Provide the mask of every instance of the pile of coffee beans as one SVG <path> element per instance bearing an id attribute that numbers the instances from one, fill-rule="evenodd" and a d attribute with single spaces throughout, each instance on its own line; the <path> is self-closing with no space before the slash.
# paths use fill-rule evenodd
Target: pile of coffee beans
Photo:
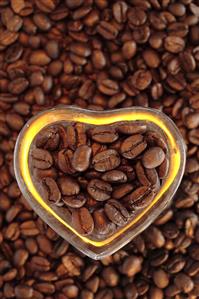
<path id="1" fill-rule="evenodd" d="M 0 298 L 63 299 L 73 298 L 88 299 L 186 299 L 197 299 L 199 295 L 199 150 L 199 0 L 193 0 L 67 0 L 0 0 L 0 7 Z M 16 140 L 19 132 L 28 119 L 40 111 L 60 104 L 70 104 L 85 108 L 97 110 L 137 106 L 157 108 L 171 117 L 181 131 L 187 146 L 187 163 L 184 178 L 172 206 L 147 229 L 127 246 L 113 255 L 96 262 L 84 256 L 61 238 L 40 219 L 31 209 L 18 188 L 13 171 L 13 153 Z"/>
<path id="2" fill-rule="evenodd" d="M 65 218 L 83 235 L 89 235 L 95 232 L 95 239 L 101 235 L 106 236 L 118 228 L 123 226 L 150 204 L 162 185 L 162 180 L 167 178 L 169 163 L 167 145 L 160 133 L 150 130 L 145 123 L 135 122 L 121 122 L 104 126 L 94 126 L 82 123 L 58 123 L 46 127 L 38 134 L 33 142 L 29 159 L 29 164 L 35 184 L 44 199 L 53 206 L 64 207 L 63 214 L 67 212 Z"/>

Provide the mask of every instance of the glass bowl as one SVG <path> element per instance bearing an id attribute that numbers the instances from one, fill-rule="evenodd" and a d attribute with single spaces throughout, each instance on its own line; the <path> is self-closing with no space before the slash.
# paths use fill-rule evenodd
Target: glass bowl
<path id="1" fill-rule="evenodd" d="M 14 168 L 17 181 L 20 188 L 23 194 L 35 212 L 55 231 L 75 247 L 85 254 L 94 259 L 100 259 L 113 253 L 125 245 L 152 223 L 157 217 L 170 203 L 181 181 L 184 170 L 186 157 L 184 141 L 179 131 L 171 119 L 158 110 L 146 108 L 136 107 L 105 111 L 96 111 L 83 109 L 71 106 L 59 106 L 39 113 L 28 121 L 21 131 L 18 137 L 15 148 L 14 157 Z M 117 230 L 111 235 L 101 240 L 96 238 L 92 238 L 88 236 L 84 236 L 79 233 L 72 227 L 70 222 L 65 219 L 62 214 L 45 202 L 38 191 L 32 179 L 29 167 L 29 154 L 31 146 L 36 135 L 44 128 L 55 123 L 64 121 L 71 122 L 80 122 L 97 126 L 111 124 L 122 121 L 140 121 L 146 123 L 148 127 L 159 133 L 167 144 L 169 155 L 169 168 L 168 175 L 154 199 L 143 211 L 132 219 L 123 227 Z"/>

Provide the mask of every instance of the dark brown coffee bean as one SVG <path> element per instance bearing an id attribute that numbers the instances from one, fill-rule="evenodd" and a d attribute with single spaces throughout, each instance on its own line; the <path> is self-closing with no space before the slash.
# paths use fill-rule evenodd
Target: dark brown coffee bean
<path id="1" fill-rule="evenodd" d="M 83 194 L 76 194 L 78 195 L 70 196 L 66 196 L 62 197 L 63 202 L 68 206 L 72 208 L 79 208 L 83 206 L 86 202 L 87 199 L 86 198 Z"/>
<path id="2" fill-rule="evenodd" d="M 136 164 L 136 171 L 137 177 L 142 186 L 152 186 L 150 187 L 154 189 L 157 190 L 160 188 L 160 182 L 158 174 L 156 170 L 154 169 L 145 169 L 140 161 L 139 160 Z"/>
<path id="3" fill-rule="evenodd" d="M 143 57 L 147 65 L 151 68 L 156 68 L 158 67 L 160 63 L 160 59 L 156 51 L 152 50 L 148 49 L 150 50 L 145 50 L 143 53 Z"/>
<path id="4" fill-rule="evenodd" d="M 92 217 L 88 210 L 84 207 L 81 208 L 77 210 L 74 210 L 72 213 L 72 222 L 75 228 L 79 233 L 83 235 L 87 235 L 91 234 L 94 228 L 94 222 Z"/>
<path id="5" fill-rule="evenodd" d="M 132 255 L 130 256 L 125 258 L 121 265 L 121 272 L 128 277 L 132 277 L 136 275 L 135 274 L 140 272 L 142 268 L 142 264 L 143 260 L 141 257 L 138 257 L 134 255 Z"/>
<path id="6" fill-rule="evenodd" d="M 164 42 L 164 46 L 166 50 L 172 53 L 178 53 L 182 51 L 183 51 L 183 50 L 185 46 L 184 41 L 181 37 L 175 36 L 170 36 L 166 37 Z"/>
<path id="7" fill-rule="evenodd" d="M 63 176 L 65 177 L 61 177 L 58 179 L 59 187 L 60 185 L 60 190 L 63 195 L 70 196 L 77 195 L 80 191 L 80 187 L 76 180 L 70 177 L 67 177 Z"/>
<path id="8" fill-rule="evenodd" d="M 82 172 L 87 170 L 89 166 L 90 160 L 91 158 L 92 150 L 89 146 L 85 145 L 82 145 L 78 147 L 74 153 L 71 163 L 72 163 L 72 167 L 77 171 Z"/>
<path id="9" fill-rule="evenodd" d="M 113 15 L 115 19 L 118 23 L 124 23 L 126 21 L 128 6 L 124 1 L 120 1 L 116 2 L 113 6 Z"/>
<path id="10" fill-rule="evenodd" d="M 46 150 L 37 148 L 36 148 L 31 151 L 31 155 L 33 159 L 32 162 L 34 167 L 41 169 L 47 169 L 51 167 L 53 163 L 53 159 L 51 154 Z"/>
<path id="11" fill-rule="evenodd" d="M 135 7 L 130 9 L 129 8 L 128 15 L 128 19 L 130 27 L 134 28 L 134 26 L 139 26 L 143 25 L 146 21 L 147 16 L 146 15 L 143 9 L 142 11 L 140 8 Z"/>
<path id="12" fill-rule="evenodd" d="M 186 293 L 188 293 L 192 290 L 194 286 L 193 282 L 189 276 L 183 273 L 179 273 L 179 275 L 178 273 L 174 280 L 175 285 L 181 290 Z"/>
<path id="13" fill-rule="evenodd" d="M 92 57 L 92 62 L 95 68 L 101 70 L 99 69 L 103 69 L 106 65 L 107 61 L 106 63 L 106 58 L 103 52 L 99 50 L 94 50 L 91 55 Z"/>
<path id="14" fill-rule="evenodd" d="M 125 197 L 124 198 L 124 202 L 126 207 L 128 207 L 128 209 L 133 210 L 136 208 L 143 208 L 149 205 L 155 196 L 155 192 L 151 190 L 148 186 L 141 186 L 136 189 L 131 193 Z"/>
<path id="15" fill-rule="evenodd" d="M 110 23 L 109 23 L 105 21 L 101 21 L 97 28 L 98 33 L 104 38 L 108 40 L 113 40 L 117 37 L 118 33 L 118 31 L 116 27 Z"/>
<path id="16" fill-rule="evenodd" d="M 130 216 L 128 212 L 124 206 L 120 203 L 117 201 L 113 199 L 110 199 L 105 205 L 105 212 L 108 218 L 114 223 L 119 226 L 122 226 L 127 223 L 128 220 Z"/>
<path id="17" fill-rule="evenodd" d="M 59 169 L 65 173 L 71 174 L 75 173 L 75 170 L 73 169 L 71 161 L 73 156 L 73 152 L 72 151 L 68 149 L 69 150 L 65 149 L 63 149 L 58 152 L 57 162 L 58 160 L 58 165 Z"/>
<path id="18" fill-rule="evenodd" d="M 101 180 L 97 179 L 93 179 L 88 183 L 87 190 L 88 192 L 95 200 L 100 201 L 104 201 L 110 198 L 111 196 L 112 189 L 111 185 Z"/>
<path id="19" fill-rule="evenodd" d="M 142 135 L 141 134 L 138 134 L 131 136 L 124 140 L 121 146 L 121 149 L 120 149 L 122 156 L 128 159 L 133 159 L 135 158 L 144 151 L 147 146 L 147 144 L 144 139 Z"/>
<path id="20" fill-rule="evenodd" d="M 167 273 L 164 270 L 160 269 L 156 271 L 154 271 L 153 276 L 154 284 L 155 282 L 156 286 L 160 288 L 161 289 L 162 289 L 168 286 L 169 282 L 169 278 Z"/>
<path id="21" fill-rule="evenodd" d="M 42 31 L 48 31 L 51 27 L 51 22 L 47 15 L 46 15 L 42 13 L 36 13 L 38 14 L 34 14 L 33 19 L 34 22 L 37 27 Z"/>
<path id="22" fill-rule="evenodd" d="M 99 81 L 98 86 L 99 91 L 106 95 L 114 95 L 119 92 L 119 87 L 117 83 L 117 82 L 114 81 L 109 79 L 104 79 Z"/>
<path id="23" fill-rule="evenodd" d="M 30 64 L 42 66 L 44 66 L 50 63 L 51 59 L 50 58 L 46 53 L 45 51 L 41 50 L 36 50 L 38 51 L 34 51 L 30 56 Z"/>
<path id="24" fill-rule="evenodd" d="M 42 148 L 50 150 L 54 150 L 58 147 L 60 138 L 58 131 L 54 128 L 45 128 L 41 133 L 37 135 L 36 140 L 36 146 Z"/>
<path id="25" fill-rule="evenodd" d="M 131 81 L 133 86 L 138 89 L 141 90 L 145 90 L 150 84 L 152 80 L 152 77 L 150 72 L 148 71 L 143 70 L 140 70 L 136 71 L 132 77 Z"/>
<path id="26" fill-rule="evenodd" d="M 61 194 L 57 184 L 53 178 L 48 177 L 48 178 L 43 179 L 43 185 L 45 189 L 45 194 L 44 192 L 45 199 L 51 201 L 51 202 L 55 202 L 56 204 L 60 201 L 61 197 Z"/>
<path id="27" fill-rule="evenodd" d="M 153 147 L 149 149 L 143 154 L 142 160 L 142 164 L 143 162 L 144 167 L 149 169 L 157 167 L 161 165 L 165 158 L 165 154 L 161 147 Z"/>
<path id="28" fill-rule="evenodd" d="M 125 184 L 124 184 L 117 186 L 114 190 L 112 194 L 112 197 L 115 199 L 119 199 L 123 197 L 132 191 L 134 187 L 132 184 L 128 183 L 127 183 Z"/>
<path id="29" fill-rule="evenodd" d="M 15 292 L 16 298 L 31 298 L 33 295 L 33 288 L 29 286 L 25 285 L 17 285 L 15 288 Z"/>
<path id="30" fill-rule="evenodd" d="M 120 159 L 119 155 L 116 150 L 110 149 L 109 150 L 105 150 L 97 154 L 93 157 L 92 163 L 94 167 L 94 169 L 100 172 L 103 172 L 108 171 L 114 169 L 118 167 L 120 163 Z"/>
<path id="31" fill-rule="evenodd" d="M 102 209 L 94 211 L 93 216 L 95 229 L 97 233 L 101 235 L 105 235 L 109 233 L 111 232 L 109 231 L 114 231 L 115 227 L 113 223 L 110 223 L 104 211 L 104 209 Z"/>
<path id="32" fill-rule="evenodd" d="M 169 169 L 169 161 L 166 157 L 160 166 L 159 165 L 157 172 L 158 170 L 158 175 L 160 179 L 165 179 L 167 177 Z"/>
<path id="33" fill-rule="evenodd" d="M 138 123 L 134 123 L 132 124 L 123 124 L 119 125 L 117 129 L 119 133 L 121 133 L 129 135 L 141 133 L 144 133 L 146 130 L 146 125 L 136 124 Z"/>
<path id="34" fill-rule="evenodd" d="M 16 79 L 11 82 L 10 83 L 8 87 L 8 88 L 10 92 L 11 93 L 15 95 L 19 95 L 20 94 L 26 90 L 29 84 L 29 82 L 24 78 L 18 78 Z"/>
<path id="35" fill-rule="evenodd" d="M 123 57 L 127 60 L 128 60 L 134 57 L 136 53 L 137 49 L 136 43 L 133 41 L 127 41 L 123 44 L 122 51 Z"/>
<path id="36" fill-rule="evenodd" d="M 119 170 L 112 170 L 110 171 L 109 171 L 102 175 L 102 179 L 105 181 L 113 183 L 123 183 L 127 181 L 127 177 L 125 173 Z"/>
<path id="37" fill-rule="evenodd" d="M 97 142 L 102 143 L 111 143 L 117 140 L 119 136 L 115 130 L 116 129 L 103 127 L 99 126 L 101 127 L 97 127 L 90 130 L 90 134 L 92 139 Z"/>

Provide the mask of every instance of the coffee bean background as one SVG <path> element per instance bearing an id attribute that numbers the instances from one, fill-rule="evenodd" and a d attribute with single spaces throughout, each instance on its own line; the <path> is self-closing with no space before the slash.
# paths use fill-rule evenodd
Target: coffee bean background
<path id="1" fill-rule="evenodd" d="M 0 298 L 65 299 L 71 298 L 90 299 L 114 299 L 131 298 L 152 299 L 171 298 L 180 299 L 189 298 L 194 299 L 199 297 L 199 228 L 198 224 L 199 208 L 198 202 L 199 184 L 199 57 L 199 4 L 198 0 L 137 0 L 121 1 L 93 0 L 37 0 L 33 1 L 17 0 L 1 0 L 0 6 L 0 202 Z M 14 177 L 13 166 L 13 151 L 18 133 L 28 119 L 43 109 L 53 107 L 58 104 L 70 104 L 85 108 L 102 110 L 111 108 L 130 107 L 135 105 L 160 109 L 174 120 L 181 132 L 187 145 L 187 163 L 184 178 L 172 206 L 157 219 L 150 227 L 127 246 L 113 255 L 97 262 L 85 257 L 64 241 L 35 215 L 21 194 Z"/>

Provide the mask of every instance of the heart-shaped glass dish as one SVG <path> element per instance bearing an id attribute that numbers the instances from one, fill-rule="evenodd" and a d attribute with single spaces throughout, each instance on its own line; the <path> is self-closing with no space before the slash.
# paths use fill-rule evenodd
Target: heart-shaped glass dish
<path id="1" fill-rule="evenodd" d="M 184 171 L 186 155 L 185 154 L 185 145 L 179 131 L 173 122 L 164 114 L 157 110 L 137 107 L 108 111 L 95 111 L 87 110 L 70 106 L 61 106 L 40 113 L 28 121 L 20 133 L 16 144 L 14 158 L 14 164 L 16 179 L 23 194 L 37 214 L 47 223 L 60 235 L 81 251 L 90 257 L 95 259 L 99 259 L 114 252 L 126 244 L 142 231 L 170 204 L 171 200 L 179 185 Z M 86 236 L 77 231 L 71 222 L 70 216 L 65 215 L 63 208 L 58 208 L 44 200 L 34 181 L 30 167 L 30 153 L 36 137 L 44 128 L 54 124 L 66 122 L 67 120 L 67 124 L 74 123 L 81 123 L 96 126 L 106 126 L 120 122 L 140 122 L 147 125 L 148 128 L 159 134 L 167 145 L 169 165 L 168 174 L 153 200 L 143 209 L 132 216 L 126 224 L 116 229 L 112 233 L 99 238 L 97 234 Z"/>

